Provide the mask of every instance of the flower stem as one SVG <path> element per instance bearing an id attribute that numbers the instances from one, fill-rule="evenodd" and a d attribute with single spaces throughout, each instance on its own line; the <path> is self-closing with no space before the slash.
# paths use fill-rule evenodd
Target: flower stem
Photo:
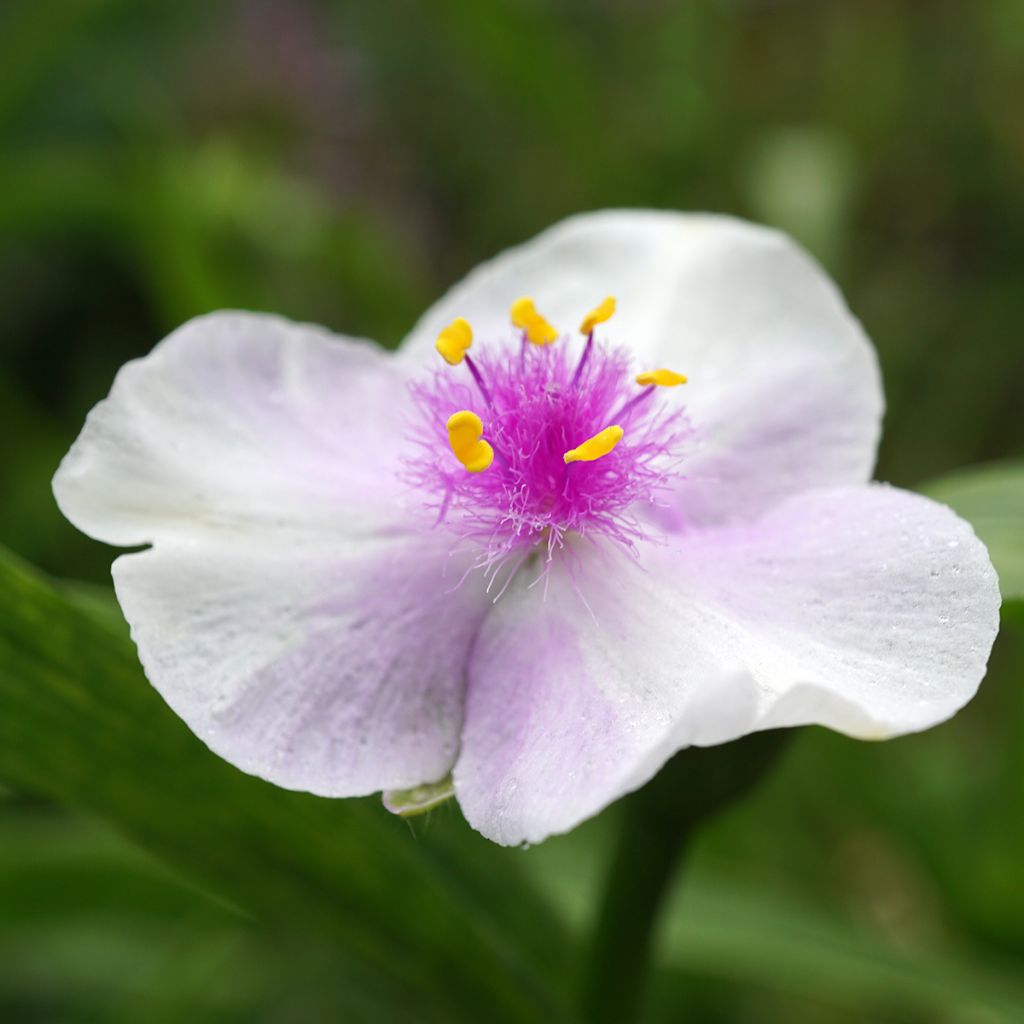
<path id="1" fill-rule="evenodd" d="M 749 790 L 762 778 L 791 735 L 788 729 L 753 734 L 733 743 L 707 748 L 689 748 L 676 755 L 649 784 L 625 799 L 619 841 L 611 866 L 584 977 L 583 1018 L 589 1024 L 627 1024 L 639 1020 L 653 932 L 662 901 L 682 853 L 700 826 Z"/>

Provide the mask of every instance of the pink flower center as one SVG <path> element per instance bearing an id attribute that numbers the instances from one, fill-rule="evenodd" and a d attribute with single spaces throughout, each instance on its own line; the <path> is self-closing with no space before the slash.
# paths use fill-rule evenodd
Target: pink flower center
<path id="1" fill-rule="evenodd" d="M 522 339 L 488 346 L 475 362 L 467 353 L 473 334 L 464 320 L 457 321 L 440 336 L 437 349 L 451 365 L 410 386 L 419 419 L 413 433 L 417 455 L 408 461 L 406 477 L 442 525 L 480 546 L 479 566 L 498 572 L 510 556 L 521 553 L 513 568 L 538 549 L 547 563 L 573 538 L 606 538 L 631 549 L 653 529 L 653 509 L 664 504 L 672 483 L 680 477 L 681 446 L 692 434 L 682 405 L 658 385 L 680 384 L 686 379 L 667 370 L 636 376 L 628 351 L 594 339 L 591 317 L 583 322 L 589 329 L 583 349 L 574 351 L 529 307 L 531 322 L 521 323 Z"/>

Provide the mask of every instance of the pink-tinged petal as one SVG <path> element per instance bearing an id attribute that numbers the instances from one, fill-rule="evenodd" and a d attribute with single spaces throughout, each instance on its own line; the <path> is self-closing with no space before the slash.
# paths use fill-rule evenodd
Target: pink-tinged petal
<path id="1" fill-rule="evenodd" d="M 643 571 L 625 553 L 609 551 L 607 561 L 591 566 L 574 580 L 563 563 L 552 566 L 547 583 L 530 588 L 530 577 L 522 572 L 485 620 L 470 660 L 462 750 L 454 771 L 455 794 L 469 823 L 487 837 L 504 845 L 534 842 L 569 829 L 648 780 L 674 751 L 689 744 L 721 742 L 751 731 L 758 699 L 751 678 L 718 645 L 720 631 L 706 626 L 699 605 Z"/>
<path id="2" fill-rule="evenodd" d="M 122 556 L 114 564 L 115 586 L 148 678 L 172 708 L 212 750 L 241 769 L 285 787 L 330 796 L 355 796 L 436 781 L 449 771 L 459 744 L 466 656 L 488 604 L 474 576 L 458 587 L 465 565 L 435 538 L 326 539 L 314 545 L 282 545 L 277 537 L 248 535 L 211 544 L 161 543 L 146 552 Z"/>
<path id="3" fill-rule="evenodd" d="M 865 487 L 812 492 L 786 501 L 753 526 L 724 528 L 693 539 L 675 567 L 679 584 L 693 587 L 710 606 L 731 620 L 733 651 L 751 670 L 762 690 L 759 726 L 820 724 L 858 738 L 879 739 L 926 729 L 950 717 L 973 697 L 982 678 L 998 628 L 1000 600 L 997 577 L 985 548 L 968 524 L 943 504 L 881 483 Z"/>
<path id="4" fill-rule="evenodd" d="M 97 405 L 54 478 L 54 491 L 62 511 L 76 526 L 96 538 L 122 546 L 261 526 L 300 531 L 307 528 L 354 533 L 372 531 L 395 518 L 396 472 L 403 430 L 399 411 L 407 400 L 404 382 L 392 357 L 372 344 L 335 336 L 323 329 L 254 313 L 221 312 L 194 319 L 170 335 L 147 356 L 121 368 L 108 398 Z"/>
<path id="5" fill-rule="evenodd" d="M 722 216 L 638 210 L 600 212 L 573 217 L 477 268 L 425 314 L 403 346 L 403 359 L 413 366 L 437 358 L 432 347 L 438 331 L 456 315 L 471 321 L 478 347 L 509 335 L 508 307 L 519 295 L 531 295 L 544 315 L 566 333 L 574 333 L 583 314 L 609 292 L 619 299 L 615 315 L 597 329 L 599 335 L 633 348 L 643 369 L 667 367 L 686 374 L 690 382 L 678 391 L 702 440 L 699 449 L 689 454 L 679 505 L 687 522 L 704 524 L 755 518 L 779 499 L 812 487 L 863 483 L 871 476 L 884 406 L 876 357 L 868 339 L 827 276 L 798 246 L 781 233 Z"/>
<path id="6" fill-rule="evenodd" d="M 676 750 L 688 745 L 710 745 L 773 726 L 819 723 L 854 736 L 877 738 L 923 729 L 950 716 L 972 697 L 982 676 L 998 624 L 999 594 L 987 553 L 967 524 L 942 505 L 883 485 L 809 493 L 786 501 L 757 523 L 686 533 L 667 547 L 645 547 L 640 565 L 612 554 L 571 578 L 565 569 L 553 569 L 547 594 L 515 583 L 484 623 L 470 662 L 462 751 L 454 772 L 456 792 L 468 820 L 485 835 L 504 844 L 537 841 L 570 828 L 649 779 Z"/>

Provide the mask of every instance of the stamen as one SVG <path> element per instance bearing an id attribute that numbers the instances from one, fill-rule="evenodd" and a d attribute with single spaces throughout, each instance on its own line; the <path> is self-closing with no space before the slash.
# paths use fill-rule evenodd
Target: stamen
<path id="1" fill-rule="evenodd" d="M 513 302 L 510 308 L 510 316 L 512 324 L 523 331 L 527 339 L 533 344 L 540 346 L 550 344 L 558 338 L 558 332 L 536 309 L 532 298 L 524 296 Z"/>
<path id="2" fill-rule="evenodd" d="M 467 353 L 464 358 L 465 363 L 473 378 L 485 401 L 489 406 L 493 404 L 490 393 L 484 381 L 481 373 L 474 361 Z"/>
<path id="3" fill-rule="evenodd" d="M 537 315 L 534 302 L 531 297 L 523 296 L 513 302 L 510 308 L 510 316 L 512 324 L 516 327 L 521 329 L 525 329 L 530 319 Z"/>
<path id="4" fill-rule="evenodd" d="M 593 332 L 589 332 L 584 349 L 578 362 L 570 384 L 571 388 L 575 389 L 578 384 L 590 355 L 593 344 Z"/>
<path id="5" fill-rule="evenodd" d="M 487 469 L 493 461 L 494 453 L 492 446 L 486 441 L 482 439 L 483 425 L 479 416 L 468 410 L 462 410 L 450 416 L 447 422 L 447 428 L 451 449 L 461 464 L 471 473 L 478 473 Z"/>
<path id="6" fill-rule="evenodd" d="M 612 296 L 607 296 L 600 305 L 587 314 L 580 326 L 580 332 L 588 335 L 584 350 L 577 365 L 570 385 L 575 388 L 580 380 L 583 371 L 590 356 L 593 343 L 593 334 L 595 326 L 599 323 L 607 321 L 614 313 L 616 306 L 616 299 Z"/>
<path id="7" fill-rule="evenodd" d="M 644 388 L 644 390 L 634 396 L 627 401 L 618 409 L 613 418 L 619 420 L 623 419 L 627 413 L 631 413 L 638 406 L 653 395 L 655 391 L 655 386 L 651 385 Z"/>
<path id="8" fill-rule="evenodd" d="M 473 335 L 471 327 L 466 319 L 458 317 L 440 332 L 435 343 L 435 348 L 448 364 L 454 366 L 461 363 L 472 343 Z"/>
<path id="9" fill-rule="evenodd" d="M 594 461 L 610 453 L 624 436 L 624 430 L 619 425 L 613 425 L 604 429 L 575 448 L 565 452 L 563 459 L 566 464 L 581 461 Z"/>
<path id="10" fill-rule="evenodd" d="M 639 374 L 635 377 L 636 383 L 644 387 L 643 391 L 635 395 L 622 405 L 617 411 L 614 418 L 620 420 L 628 413 L 632 412 L 639 404 L 653 395 L 657 387 L 674 387 L 688 382 L 686 376 L 667 369 L 660 369 L 653 371 L 647 371 Z"/>
<path id="11" fill-rule="evenodd" d="M 587 314 L 580 326 L 580 333 L 587 335 L 591 334 L 598 323 L 606 322 L 614 314 L 616 307 L 616 299 L 612 296 L 608 296 L 596 307 Z"/>
<path id="12" fill-rule="evenodd" d="M 658 369 L 658 370 L 643 372 L 636 376 L 636 383 L 642 386 L 651 386 L 672 387 L 687 383 L 686 376 L 667 369 Z"/>

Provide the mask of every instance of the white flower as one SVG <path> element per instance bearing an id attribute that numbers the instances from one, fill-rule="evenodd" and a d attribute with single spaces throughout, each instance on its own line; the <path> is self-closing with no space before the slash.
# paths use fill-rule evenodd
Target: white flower
<path id="1" fill-rule="evenodd" d="M 998 626 L 996 575 L 972 529 L 941 504 L 871 483 L 883 400 L 874 351 L 831 283 L 804 253 L 777 233 L 721 217 L 622 210 L 575 217 L 481 267 L 426 313 L 397 354 L 275 317 L 224 311 L 191 321 L 119 375 L 62 464 L 53 484 L 61 509 L 82 531 L 114 545 L 152 547 L 116 559 L 113 580 L 148 676 L 172 707 L 213 750 L 243 769 L 286 787 L 337 797 L 416 787 L 453 773 L 455 794 L 470 824 L 499 843 L 531 842 L 568 829 L 650 778 L 675 751 L 773 727 L 817 723 L 856 737 L 880 738 L 927 728 L 955 713 L 976 691 Z M 613 321 L 596 323 L 597 342 L 558 337 L 609 291 L 619 300 Z M 686 373 L 690 383 L 643 400 L 631 373 L 665 367 Z M 475 381 L 460 363 L 470 336 L 460 325 L 447 335 L 451 367 L 435 354 L 436 338 L 459 316 L 472 324 Z M 534 302 L 516 306 L 523 342 L 509 324 L 509 306 L 524 293 Z"/>

